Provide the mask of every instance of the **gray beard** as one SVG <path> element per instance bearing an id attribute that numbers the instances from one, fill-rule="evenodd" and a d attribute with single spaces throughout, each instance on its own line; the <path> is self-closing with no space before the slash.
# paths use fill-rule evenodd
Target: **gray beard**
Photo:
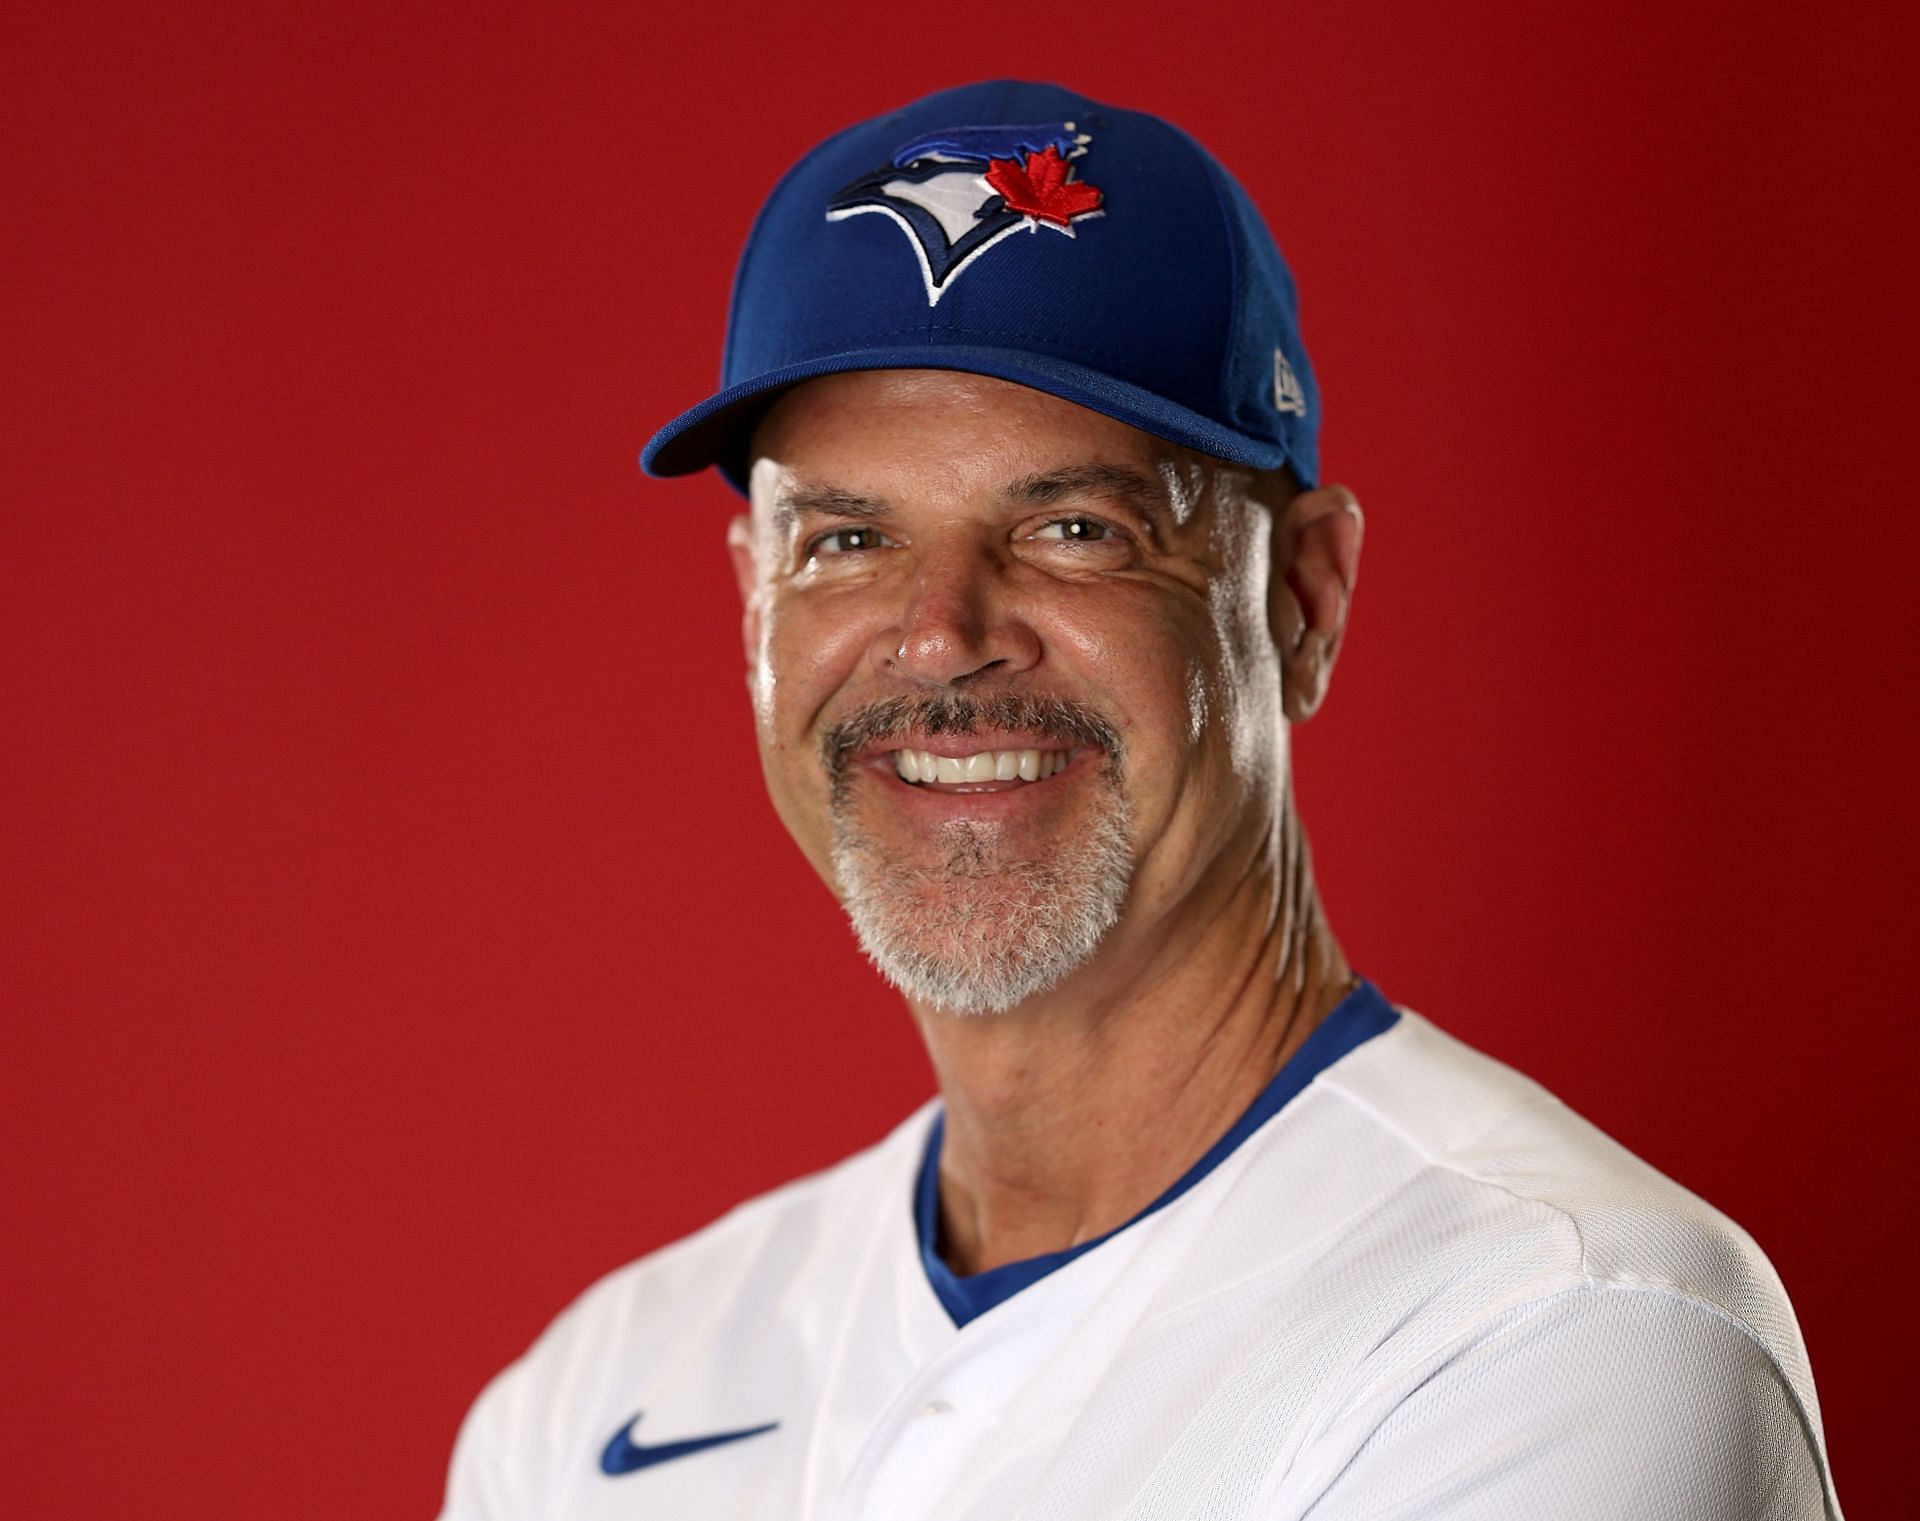
<path id="1" fill-rule="evenodd" d="M 1119 735 L 1097 713 L 1064 700 L 1008 694 L 982 698 L 950 693 L 916 700 L 899 697 L 868 705 L 837 723 L 821 737 L 821 759 L 830 779 L 831 862 L 859 943 L 882 975 L 911 1000 L 963 1016 L 1004 1012 L 1058 983 L 1086 961 L 1118 917 L 1131 882 L 1131 811 L 1122 785 L 1124 751 Z M 894 737 L 916 725 L 934 734 L 1026 730 L 1100 748 L 1106 756 L 1097 776 L 1108 797 L 1090 829 L 1040 860 L 1011 859 L 1000 846 L 996 825 L 958 820 L 941 827 L 948 859 L 940 866 L 909 865 L 890 855 L 859 828 L 857 790 L 850 785 L 849 759 L 864 742 Z"/>
<path id="2" fill-rule="evenodd" d="M 943 828 L 949 859 L 939 867 L 909 867 L 887 857 L 855 824 L 844 807 L 835 810 L 832 860 L 854 930 L 863 950 L 884 977 L 910 999 L 960 1016 L 1002 1013 L 1063 980 L 1087 960 L 1118 917 L 1131 881 L 1130 810 L 1116 779 L 1103 767 L 1111 801 L 1090 829 L 1041 861 L 1001 859 L 995 847 L 992 827 L 957 821 Z"/>

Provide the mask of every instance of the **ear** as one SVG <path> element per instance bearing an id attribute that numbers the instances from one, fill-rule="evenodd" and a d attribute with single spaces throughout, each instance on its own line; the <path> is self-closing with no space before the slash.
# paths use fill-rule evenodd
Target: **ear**
<path id="1" fill-rule="evenodd" d="M 1295 495 L 1274 517 L 1273 571 L 1269 599 L 1270 626 L 1281 658 L 1284 716 L 1294 724 L 1310 718 L 1324 699 L 1346 627 L 1364 533 L 1364 520 L 1357 498 L 1344 486 L 1329 485 Z"/>
<path id="2" fill-rule="evenodd" d="M 752 519 L 747 514 L 733 516 L 728 526 L 726 540 L 742 603 L 742 641 L 750 679 L 758 654 L 761 630 L 761 599 L 759 595 L 759 572 Z"/>

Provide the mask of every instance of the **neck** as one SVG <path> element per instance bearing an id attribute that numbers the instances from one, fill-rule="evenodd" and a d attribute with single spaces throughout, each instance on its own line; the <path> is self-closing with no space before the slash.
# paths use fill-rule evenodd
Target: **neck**
<path id="1" fill-rule="evenodd" d="M 947 1106 L 940 1171 L 942 1256 L 957 1273 L 973 1273 L 1092 1240 L 1125 1223 L 1170 1187 L 1227 1131 L 1353 984 L 1350 969 L 1322 914 L 1289 789 L 1266 840 L 1218 892 L 1194 899 L 1180 919 L 1103 949 L 1096 975 L 1077 975 L 1053 994 L 1003 1015 L 959 1017 L 915 1008 Z"/>

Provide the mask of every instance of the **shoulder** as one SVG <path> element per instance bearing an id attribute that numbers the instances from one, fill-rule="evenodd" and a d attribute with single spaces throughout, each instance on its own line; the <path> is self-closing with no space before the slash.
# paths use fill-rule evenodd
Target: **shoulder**
<path id="1" fill-rule="evenodd" d="M 1403 1506 L 1435 1519 L 1552 1516 L 1610 1521 L 1622 1515 L 1687 1517 L 1689 1521 L 1820 1521 L 1838 1517 L 1819 1436 L 1778 1360 L 1749 1327 L 1696 1299 L 1663 1290 L 1597 1284 L 1511 1305 L 1441 1351 L 1378 1407 L 1327 1428 L 1308 1463 L 1326 1478 L 1315 1514 L 1338 1518 L 1402 1513 Z"/>
<path id="2" fill-rule="evenodd" d="M 1536 1082 L 1452 1037 L 1418 1014 L 1405 1009 L 1396 1025 L 1321 1075 L 1334 1131 L 1367 1137 L 1393 1182 L 1364 1231 L 1378 1232 L 1384 1253 L 1417 1234 L 1419 1250 L 1394 1259 L 1397 1328 L 1377 1345 L 1349 1392 L 1355 1425 L 1405 1473 L 1419 1468 L 1412 1449 L 1433 1442 L 1434 1462 L 1461 1421 L 1487 1429 L 1509 1411 L 1517 1441 L 1552 1449 L 1555 1431 L 1602 1466 L 1637 1447 L 1649 1462 L 1669 1459 L 1709 1491 L 1722 1468 L 1765 1477 L 1810 1464 L 1816 1496 L 1824 1485 L 1820 1415 L 1803 1341 L 1784 1286 L 1761 1247 L 1740 1225 L 1589 1122 Z M 1579 1467 L 1571 1455 L 1553 1475 Z"/>
<path id="3" fill-rule="evenodd" d="M 1784 1298 L 1777 1275 L 1753 1237 L 1724 1213 L 1648 1163 L 1531 1079 L 1449 1035 L 1419 1014 L 1405 1009 L 1396 1026 L 1323 1075 L 1328 1088 L 1403 1147 L 1428 1180 L 1467 1195 L 1495 1196 L 1558 1221 L 1565 1248 L 1558 1261 L 1572 1283 L 1661 1289 L 1687 1296 L 1764 1330 L 1773 1307 Z"/>
<path id="4" fill-rule="evenodd" d="M 612 1331 L 639 1330 L 662 1306 L 671 1306 L 675 1326 L 707 1304 L 735 1307 L 764 1289 L 770 1295 L 822 1265 L 822 1260 L 846 1250 L 850 1241 L 870 1233 L 877 1215 L 905 1196 L 918 1165 L 934 1109 L 931 1103 L 918 1110 L 881 1141 L 829 1167 L 743 1202 L 700 1230 L 613 1271 L 592 1285 L 557 1318 L 541 1341 L 583 1335 L 599 1341 Z"/>
<path id="5" fill-rule="evenodd" d="M 892 1200 L 903 1210 L 933 1107 L 919 1109 L 885 1139 L 831 1167 L 740 1204 L 704 1228 L 603 1276 L 555 1317 L 529 1349 L 490 1382 L 470 1409 L 455 1447 L 443 1520 L 539 1513 L 523 1497 L 545 1492 L 548 1471 L 578 1456 L 555 1444 L 594 1424 L 580 1417 L 600 1409 L 625 1369 L 660 1365 L 691 1337 L 717 1345 L 779 1318 L 796 1282 L 831 1278 L 848 1255 L 865 1249 Z"/>
<path id="6" fill-rule="evenodd" d="M 910 1183 L 933 1112 L 930 1104 L 917 1111 L 880 1142 L 832 1166 L 741 1203 L 704 1228 L 612 1272 L 593 1284 L 557 1317 L 529 1354 L 552 1357 L 578 1341 L 594 1345 L 647 1332 L 668 1308 L 677 1328 L 710 1306 L 734 1308 L 763 1288 L 772 1296 L 871 1229 L 874 1217 Z"/>

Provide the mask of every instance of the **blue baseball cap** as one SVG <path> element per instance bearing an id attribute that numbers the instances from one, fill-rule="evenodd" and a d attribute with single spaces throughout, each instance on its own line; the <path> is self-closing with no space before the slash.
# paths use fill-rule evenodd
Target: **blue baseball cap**
<path id="1" fill-rule="evenodd" d="M 1299 333 L 1295 283 L 1257 209 L 1224 168 L 1190 136 L 1156 116 L 1107 106 L 1053 85 L 998 80 L 946 90 L 838 133 L 811 151 L 777 183 L 752 228 L 736 275 L 719 390 L 660 429 L 640 455 L 647 473 L 671 477 L 714 465 L 744 494 L 751 430 L 781 392 L 812 377 L 857 370 L 931 367 L 994 376 L 1047 392 L 1218 458 L 1268 470 L 1286 464 L 1304 488 L 1317 483 L 1319 396 Z"/>

